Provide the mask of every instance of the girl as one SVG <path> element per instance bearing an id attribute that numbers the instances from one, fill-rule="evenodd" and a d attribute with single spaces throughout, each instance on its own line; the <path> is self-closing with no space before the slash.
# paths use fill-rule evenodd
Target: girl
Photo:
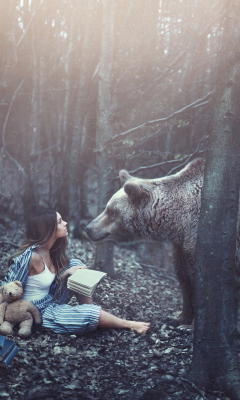
<path id="1" fill-rule="evenodd" d="M 145 333 L 149 328 L 149 323 L 133 321 L 129 321 L 117 317 L 107 312 L 102 310 L 99 306 L 92 304 L 92 299 L 86 297 L 75 293 L 79 305 L 75 306 L 71 306 L 67 304 L 73 294 L 66 286 L 68 277 L 80 268 L 87 268 L 81 261 L 74 259 L 69 260 L 66 254 L 68 232 L 66 223 L 58 212 L 50 210 L 43 210 L 33 214 L 29 219 L 26 226 L 26 240 L 20 247 L 17 253 L 9 258 L 9 270 L 2 284 L 16 280 L 21 281 L 24 289 L 24 299 L 31 301 L 40 311 L 42 315 L 42 326 L 48 328 L 57 333 L 71 333 L 80 334 L 94 330 L 98 327 L 103 328 L 129 328 L 140 333 Z"/>

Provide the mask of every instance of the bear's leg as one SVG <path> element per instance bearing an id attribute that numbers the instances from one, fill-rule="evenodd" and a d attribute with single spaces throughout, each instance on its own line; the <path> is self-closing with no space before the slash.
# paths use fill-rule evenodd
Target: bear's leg
<path id="1" fill-rule="evenodd" d="M 13 331 L 13 324 L 9 323 L 11 322 L 5 321 L 0 325 L 0 334 L 5 335 L 5 336 L 8 335 L 12 335 Z"/>
<path id="2" fill-rule="evenodd" d="M 188 272 L 191 267 L 190 257 L 185 254 L 180 246 L 175 246 L 174 251 L 174 258 L 176 274 L 179 281 L 182 293 L 183 301 L 183 307 L 181 313 L 177 319 L 173 318 L 168 318 L 165 322 L 170 325 L 176 326 L 183 325 L 191 325 L 193 321 L 194 315 L 194 306 L 193 289 L 193 285 L 191 281 L 191 277 Z"/>
<path id="3" fill-rule="evenodd" d="M 28 319 L 27 319 L 23 321 L 19 324 L 18 336 L 23 337 L 21 338 L 26 338 L 30 336 L 31 334 L 31 330 L 33 322 L 33 318 L 31 314 L 29 312 L 28 314 Z"/>

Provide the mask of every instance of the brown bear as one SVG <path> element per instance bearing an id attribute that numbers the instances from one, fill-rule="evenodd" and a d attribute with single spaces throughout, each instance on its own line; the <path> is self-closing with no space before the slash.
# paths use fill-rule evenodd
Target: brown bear
<path id="1" fill-rule="evenodd" d="M 193 267 L 199 215 L 201 202 L 201 190 L 203 185 L 204 159 L 198 158 L 191 162 L 179 172 L 173 175 L 156 179 L 143 179 L 134 177 L 124 170 L 120 171 L 119 176 L 123 187 L 114 194 L 107 204 L 103 212 L 86 227 L 86 231 L 92 241 L 101 242 L 110 240 L 125 243 L 142 240 L 169 240 L 173 242 L 174 248 L 174 258 L 177 276 L 181 286 L 183 298 L 183 311 L 177 320 L 169 319 L 169 323 L 176 326 L 182 324 L 191 324 L 194 316 L 193 299 L 193 288 L 191 274 Z"/>

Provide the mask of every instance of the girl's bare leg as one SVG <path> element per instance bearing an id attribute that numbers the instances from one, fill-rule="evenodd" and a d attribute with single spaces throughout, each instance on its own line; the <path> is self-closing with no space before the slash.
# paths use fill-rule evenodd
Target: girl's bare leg
<path id="1" fill-rule="evenodd" d="M 149 323 L 134 321 L 130 321 L 123 319 L 117 317 L 105 311 L 101 310 L 100 313 L 99 321 L 99 325 L 97 325 L 101 328 L 128 328 L 132 330 L 135 330 L 140 333 L 146 333 L 150 326 L 150 324 Z"/>
<path id="2" fill-rule="evenodd" d="M 78 293 L 75 293 L 75 296 L 79 304 L 92 304 L 92 298 L 90 298 L 86 296 L 82 295 Z"/>

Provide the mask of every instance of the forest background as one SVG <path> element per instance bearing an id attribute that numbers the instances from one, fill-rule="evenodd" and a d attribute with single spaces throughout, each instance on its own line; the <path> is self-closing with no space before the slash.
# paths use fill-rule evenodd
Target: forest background
<path id="1" fill-rule="evenodd" d="M 217 0 L 205 7 L 206 1 L 190 0 L 120 0 L 110 2 L 106 0 L 50 0 L 9 0 L 0 2 L 1 55 L 0 60 L 0 114 L 1 124 L 0 147 L 0 220 L 22 219 L 29 211 L 39 206 L 48 207 L 59 210 L 68 221 L 71 234 L 79 238 L 84 227 L 105 205 L 108 198 L 119 186 L 118 171 L 123 168 L 140 177 L 158 177 L 177 171 L 191 159 L 201 155 L 205 147 L 211 115 L 211 94 L 213 86 L 216 61 L 224 25 L 221 3 Z"/>
<path id="2" fill-rule="evenodd" d="M 237 0 L 213 0 L 210 4 L 205 0 L 50 0 L 1 0 L 0 7 L 1 56 L 0 61 L 0 222 L 6 225 L 13 220 L 23 221 L 29 212 L 40 206 L 58 210 L 68 222 L 70 237 L 83 238 L 85 225 L 102 210 L 113 192 L 119 188 L 118 171 L 125 168 L 133 175 L 153 178 L 171 174 L 179 170 L 191 159 L 206 155 L 210 179 L 206 179 L 213 193 L 216 188 L 212 183 L 224 182 L 224 188 L 217 187 L 216 214 L 218 225 L 212 223 L 212 230 L 203 223 L 200 239 L 211 247 L 204 253 L 197 242 L 197 262 L 200 266 L 198 255 L 213 254 L 215 259 L 202 263 L 212 268 L 198 268 L 205 272 L 195 276 L 197 289 L 196 304 L 197 313 L 192 365 L 189 378 L 208 387 L 213 381 L 235 400 L 240 398 L 239 375 L 235 344 L 235 313 L 229 313 L 233 308 L 233 284 L 229 290 L 228 282 L 234 282 L 233 268 L 235 253 L 236 218 L 228 218 L 229 214 L 218 207 L 222 203 L 232 209 L 237 210 L 239 162 L 227 162 L 232 158 L 239 159 L 238 135 L 239 73 L 239 6 Z M 113 273 L 113 244 L 108 243 L 97 248 L 95 263 Z M 143 265 L 145 259 L 152 265 L 149 255 L 154 254 L 153 247 L 148 253 L 146 244 L 137 248 Z M 234 246 L 223 247 L 228 235 Z M 222 266 L 213 251 L 214 239 Z M 202 201 L 201 214 L 209 206 Z M 224 215 L 229 225 L 225 231 Z M 223 347 L 225 351 L 223 357 L 218 357 Z M 161 254 L 157 261 L 165 259 Z M 205 342 L 205 335 L 208 339 L 208 348 Z"/>

